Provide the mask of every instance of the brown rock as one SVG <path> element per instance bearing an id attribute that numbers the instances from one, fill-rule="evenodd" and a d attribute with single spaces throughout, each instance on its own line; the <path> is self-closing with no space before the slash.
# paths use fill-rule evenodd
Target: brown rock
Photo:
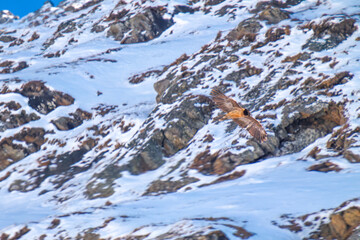
<path id="1" fill-rule="evenodd" d="M 259 21 L 253 18 L 251 18 L 243 21 L 239 23 L 237 27 L 231 31 L 230 32 L 226 37 L 229 41 L 234 41 L 243 40 L 244 42 L 244 46 L 248 46 L 250 43 L 255 41 L 257 34 L 263 26 L 259 23 Z"/>
<path id="2" fill-rule="evenodd" d="M 360 161 L 360 155 L 353 153 L 351 150 L 347 149 L 349 150 L 345 150 L 343 154 L 343 155 L 349 162 L 354 163 L 359 163 Z"/>
<path id="3" fill-rule="evenodd" d="M 39 150 L 42 144 L 45 142 L 44 137 L 45 133 L 44 129 L 40 128 L 24 128 L 21 132 L 16 134 L 14 137 L 4 138 L 0 141 L 0 168 L 1 170 L 5 168 L 11 164 L 20 160 L 24 158 L 30 154 Z M 26 147 L 20 144 L 13 143 L 13 140 L 24 142 Z"/>
<path id="4" fill-rule="evenodd" d="M 344 18 L 336 22 L 332 22 L 333 18 L 329 18 L 320 23 L 312 22 L 303 26 L 303 28 L 312 29 L 314 33 L 313 35 L 302 48 L 308 48 L 313 51 L 321 51 L 326 49 L 330 49 L 335 47 L 350 36 L 357 30 L 356 23 L 355 25 L 356 20 L 349 18 Z"/>
<path id="5" fill-rule="evenodd" d="M 13 61 L 6 60 L 0 63 L 0 67 L 4 67 L 2 68 L 6 67 L 10 67 L 13 66 L 15 62 Z"/>
<path id="6" fill-rule="evenodd" d="M 52 220 L 51 223 L 51 225 L 47 228 L 49 229 L 53 229 L 60 225 L 61 220 L 57 218 L 56 218 Z"/>
<path id="7" fill-rule="evenodd" d="M 343 218 L 340 214 L 335 214 L 330 217 L 330 229 L 332 233 L 332 235 L 337 237 L 339 239 L 344 239 L 345 236 L 347 231 L 347 226 Z"/>
<path id="8" fill-rule="evenodd" d="M 186 236 L 187 237 L 176 238 L 176 240 L 227 240 L 229 239 L 223 232 L 219 230 L 216 230 L 206 234 L 202 233 L 196 233 L 192 235 Z"/>
<path id="9" fill-rule="evenodd" d="M 18 38 L 7 35 L 3 35 L 1 36 L 0 37 L 0 41 L 6 43 L 8 43 L 16 40 Z"/>
<path id="10" fill-rule="evenodd" d="M 42 114 L 46 114 L 50 112 L 59 106 L 67 106 L 73 104 L 74 100 L 70 95 L 57 91 L 53 91 L 46 87 L 42 81 L 31 81 L 21 86 L 21 89 L 15 90 L 24 96 L 29 97 L 29 105 L 36 110 Z"/>
<path id="11" fill-rule="evenodd" d="M 352 207 L 344 211 L 343 216 L 343 218 L 346 224 L 352 228 L 354 228 L 360 225 L 360 209 L 357 207 Z"/>
<path id="12" fill-rule="evenodd" d="M 310 171 L 329 172 L 332 171 L 338 172 L 342 170 L 339 166 L 329 161 L 327 161 L 322 163 L 321 163 L 310 166 L 307 170 Z"/>
<path id="13" fill-rule="evenodd" d="M 195 178 L 189 177 L 185 177 L 181 179 L 176 181 L 167 180 L 165 181 L 161 180 L 157 180 L 151 183 L 151 184 L 148 188 L 144 194 L 145 195 L 157 195 L 167 193 L 175 192 L 179 189 L 191 183 L 199 181 L 200 180 Z"/>
<path id="14" fill-rule="evenodd" d="M 30 38 L 29 37 L 28 42 L 31 42 L 35 40 L 39 39 L 40 35 L 35 32 L 34 32 Z"/>
<path id="15" fill-rule="evenodd" d="M 211 155 L 209 150 L 205 150 L 207 151 L 198 154 L 193 161 L 190 167 L 190 168 L 199 170 L 201 172 L 205 174 L 213 174 L 215 173 L 213 164 L 215 162 L 219 155 L 219 152 L 217 152 L 212 154 Z"/>
<path id="16" fill-rule="evenodd" d="M 138 74 L 135 75 L 129 78 L 129 82 L 133 84 L 137 84 L 143 82 L 145 79 L 150 77 L 151 76 L 157 76 L 162 72 L 158 70 L 151 70 L 153 71 L 148 71 L 144 73 Z"/>
<path id="17" fill-rule="evenodd" d="M 50 121 L 55 125 L 58 130 L 65 131 L 73 129 L 79 126 L 83 123 L 84 120 L 88 120 L 91 119 L 92 115 L 92 114 L 87 112 L 80 109 L 78 109 L 74 112 L 76 113 L 70 113 L 71 117 L 61 117 L 55 120 Z"/>
<path id="18" fill-rule="evenodd" d="M 274 24 L 278 23 L 283 20 L 286 19 L 290 18 L 289 13 L 276 7 L 269 7 L 261 12 L 259 15 L 259 19 L 261 20 L 265 20 L 270 24 Z"/>
<path id="19" fill-rule="evenodd" d="M 353 75 L 348 72 L 339 72 L 341 73 L 337 73 L 334 77 L 327 79 L 323 81 L 319 84 L 317 86 L 318 89 L 329 89 L 334 87 L 335 85 L 344 84 L 353 78 Z"/>

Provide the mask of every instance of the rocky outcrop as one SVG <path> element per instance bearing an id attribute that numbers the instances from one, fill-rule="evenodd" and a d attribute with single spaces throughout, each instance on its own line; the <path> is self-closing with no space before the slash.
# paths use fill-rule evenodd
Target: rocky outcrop
<path id="1" fill-rule="evenodd" d="M 265 20 L 270 24 L 274 24 L 278 23 L 283 20 L 288 19 L 289 19 L 289 13 L 285 11 L 275 7 L 269 7 L 260 12 L 258 17 L 259 17 L 260 20 Z"/>
<path id="2" fill-rule="evenodd" d="M 159 70 L 152 70 L 144 73 L 138 74 L 136 74 L 129 78 L 129 82 L 133 84 L 137 84 L 142 82 L 146 79 L 150 77 L 156 77 L 162 72 Z"/>
<path id="3" fill-rule="evenodd" d="M 247 46 L 252 42 L 254 42 L 257 34 L 262 27 L 262 26 L 259 21 L 254 18 L 250 18 L 243 21 L 239 23 L 237 27 L 231 31 L 230 32 L 227 36 L 227 39 L 230 41 L 239 40 L 243 40 L 243 44 L 242 47 Z"/>
<path id="4" fill-rule="evenodd" d="M 0 72 L 0 74 L 5 74 L 17 72 L 22 70 L 30 66 L 25 61 L 15 62 L 10 60 L 6 60 L 0 63 L 0 67 L 3 68 Z"/>
<path id="5" fill-rule="evenodd" d="M 87 112 L 80 109 L 77 109 L 75 112 L 70 114 L 71 117 L 61 117 L 52 121 L 52 122 L 56 127 L 59 130 L 64 131 L 69 130 L 81 125 L 82 124 L 84 120 L 88 120 L 92 118 L 92 114 Z"/>
<path id="6" fill-rule="evenodd" d="M 5 138 L 1 139 L 0 144 L 0 169 L 2 170 L 13 163 L 18 161 L 35 152 L 39 151 L 41 146 L 45 143 L 45 130 L 41 128 L 24 128 L 22 131 L 16 134 L 12 137 Z"/>
<path id="7" fill-rule="evenodd" d="M 294 232 L 308 232 L 303 239 L 332 239 L 351 240 L 358 239 L 360 235 L 357 229 L 360 225 L 360 208 L 356 206 L 352 206 L 352 203 L 356 203 L 359 199 L 355 199 L 345 202 L 338 207 L 334 209 L 328 210 L 323 210 L 317 213 L 314 213 L 302 216 L 292 219 L 287 219 L 288 224 L 281 225 L 280 227 L 289 229 Z M 283 217 L 287 218 L 286 216 Z"/>
<path id="8" fill-rule="evenodd" d="M 148 8 L 142 13 L 140 13 L 132 17 L 125 21 L 116 22 L 111 25 L 107 33 L 107 35 L 122 43 L 126 44 L 133 43 L 144 42 L 148 41 L 157 37 L 169 27 L 173 24 L 173 20 L 164 19 L 162 12 L 160 8 Z"/>
<path id="9" fill-rule="evenodd" d="M 51 90 L 47 87 L 46 87 L 44 83 L 40 81 L 31 81 L 21 86 L 21 88 L 15 91 L 19 93 L 24 96 L 29 98 L 29 106 L 30 106 L 37 111 L 42 114 L 46 114 L 52 111 L 59 106 L 67 106 L 73 104 L 74 100 L 70 95 L 57 91 Z"/>
<path id="10" fill-rule="evenodd" d="M 162 117 L 168 122 L 167 126 L 163 129 L 153 129 L 150 123 L 139 137 L 139 139 L 131 143 L 130 146 L 137 146 L 138 141 L 147 137 L 149 132 L 153 132 L 150 137 L 143 146 L 133 158 L 129 165 L 130 172 L 136 174 L 157 168 L 164 163 L 163 158 L 171 156 L 188 145 L 189 142 L 199 129 L 206 124 L 210 117 L 208 114 L 210 105 L 205 105 L 200 107 L 196 106 L 196 103 L 205 103 L 209 104 L 209 99 L 202 97 L 191 96 L 185 98 L 179 106 L 179 107 L 170 112 Z M 156 114 L 156 109 L 153 113 Z"/>
<path id="11" fill-rule="evenodd" d="M 164 194 L 168 193 L 175 192 L 179 189 L 191 183 L 196 182 L 200 179 L 198 179 L 190 177 L 185 177 L 181 179 L 176 181 L 168 180 L 159 180 L 152 182 L 144 194 L 145 195 L 155 195 Z"/>
<path id="12" fill-rule="evenodd" d="M 1 10 L 0 13 L 0 24 L 7 23 L 9 23 L 13 21 L 14 20 L 20 19 L 19 18 L 19 17 L 14 15 L 14 14 L 7 10 Z"/>
<path id="13" fill-rule="evenodd" d="M 313 51 L 320 51 L 333 48 L 338 45 L 350 36 L 357 30 L 357 26 L 355 24 L 355 20 L 351 18 L 345 18 L 341 19 L 337 22 L 333 22 L 333 18 L 329 18 L 319 23 L 311 22 L 308 24 L 303 26 L 304 29 L 308 29 L 313 31 L 313 36 L 309 39 L 305 45 L 303 45 L 303 49 L 309 49 Z"/>
<path id="14" fill-rule="evenodd" d="M 1 122 L 0 128 L 0 132 L 4 132 L 5 130 L 15 128 L 25 124 L 31 121 L 34 121 L 40 119 L 40 117 L 34 113 L 27 114 L 25 110 L 20 110 L 22 111 L 18 114 L 13 114 L 10 110 L 6 109 L 0 112 L 0 124 Z M 6 104 L 10 104 L 13 102 L 10 102 Z M 0 107 L 2 104 L 4 103 L 0 103 Z"/>
<path id="15" fill-rule="evenodd" d="M 0 41 L 4 43 L 7 43 L 15 41 L 17 38 L 9 35 L 1 35 L 0 37 Z"/>
<path id="16" fill-rule="evenodd" d="M 29 180 L 25 181 L 20 179 L 13 181 L 9 187 L 8 191 L 14 191 L 27 192 L 39 187 L 42 182 L 46 179 L 52 176 L 57 176 L 57 179 L 50 181 L 56 189 L 61 187 L 65 183 L 73 178 L 75 174 L 88 170 L 90 166 L 78 167 L 80 166 L 74 166 L 74 164 L 82 160 L 83 156 L 89 151 L 97 144 L 96 140 L 90 138 L 82 141 L 82 142 L 79 148 L 75 150 L 66 152 L 58 155 L 52 154 L 43 157 L 37 160 L 39 166 L 38 168 L 29 170 L 27 174 L 34 177 Z M 41 193 L 45 193 L 45 191 Z"/>
<path id="17" fill-rule="evenodd" d="M 209 233 L 206 234 L 202 233 L 198 233 L 188 236 L 184 237 L 176 238 L 176 240 L 214 240 L 212 239 L 221 240 L 227 240 L 229 239 L 223 232 L 218 230 L 219 231 L 213 231 Z"/>
<path id="18" fill-rule="evenodd" d="M 237 1 L 215 0 L 195 0 L 186 5 L 172 5 L 157 6 L 157 1 L 116 1 L 84 0 L 78 1 L 63 1 L 57 8 L 48 3 L 22 21 L 20 29 L 0 33 L 1 50 L 9 57 L 0 61 L 0 71 L 3 75 L 3 99 L 0 105 L 0 171 L 0 183 L 3 193 L 10 191 L 13 196 L 26 195 L 33 191 L 66 211 L 65 215 L 48 217 L 25 228 L 7 228 L 1 238 L 24 238 L 103 239 L 102 232 L 109 233 L 106 237 L 113 238 L 114 229 L 130 222 L 136 223 L 120 234 L 122 239 L 247 239 L 267 231 L 279 233 L 280 237 L 291 235 L 270 225 L 273 219 L 262 218 L 263 223 L 270 222 L 258 233 L 255 228 L 259 210 L 238 216 L 230 208 L 238 208 L 239 201 L 209 202 L 207 211 L 198 213 L 199 217 L 186 213 L 166 222 L 148 215 L 141 226 L 136 219 L 151 211 L 152 199 L 179 196 L 186 198 L 194 193 L 216 193 L 229 186 L 255 183 L 259 187 L 268 176 L 272 181 L 272 174 L 257 172 L 260 167 L 272 173 L 302 166 L 298 173 L 302 176 L 324 176 L 353 173 L 352 163 L 360 163 L 358 89 L 348 89 L 358 84 L 358 72 L 352 70 L 357 61 L 348 57 L 358 44 L 357 16 L 344 9 L 336 16 L 330 2 L 308 1 L 296 7 L 303 0 Z M 242 19 L 232 31 L 226 27 L 211 41 L 196 52 L 184 54 L 167 66 L 134 75 L 124 80 L 133 88 L 140 88 L 155 80 L 156 101 L 143 102 L 135 106 L 128 102 L 118 106 L 101 104 L 109 99 L 108 85 L 93 89 L 92 83 L 102 83 L 101 72 L 91 68 L 110 64 L 117 68 L 126 67 L 121 60 L 123 50 L 132 50 L 132 45 L 108 49 L 113 44 L 129 44 L 150 41 L 166 31 L 165 40 L 172 40 L 174 35 L 180 36 L 178 30 L 167 31 L 174 23 L 171 17 L 178 19 L 195 19 L 194 14 L 206 13 L 205 19 L 217 16 L 229 17 L 229 24 Z M 357 239 L 359 235 L 359 201 L 347 206 L 294 218 L 289 214 L 281 218 L 288 223 L 280 226 L 311 239 Z M 268 141 L 261 143 L 231 121 L 215 121 L 221 113 L 214 105 L 209 95 L 212 87 L 218 87 L 248 110 L 263 126 L 268 134 Z M 74 98 L 67 94 L 53 89 L 42 81 L 24 82 L 18 78 L 32 78 L 36 76 L 48 81 L 57 81 L 79 66 L 79 81 L 86 80 L 98 105 L 92 107 L 93 114 L 77 108 Z M 94 211 L 104 213 L 105 218 L 89 218 L 91 227 L 71 226 L 66 223 L 81 221 Z M 209 23 L 210 27 L 199 28 L 195 25 L 188 37 L 205 29 L 209 33 L 215 25 Z M 87 49 L 99 40 L 102 44 L 88 52 L 78 50 Z M 22 59 L 18 58 L 19 50 L 29 50 Z M 318 14 L 315 20 L 309 21 L 313 13 Z M 212 196 L 205 195 L 198 199 L 205 200 Z M 179 21 L 174 27 L 187 25 Z M 159 48 L 166 42 L 155 42 Z M 60 106 L 67 111 L 54 111 Z M 231 188 L 223 192 L 232 195 Z M 246 230 L 247 225 L 251 226 L 252 233 Z M 22 73 L 11 74 L 29 67 Z M 297 156 L 302 162 L 293 162 Z M 324 9 L 332 10 L 324 15 Z"/>
<path id="19" fill-rule="evenodd" d="M 281 140 L 280 150 L 281 154 L 297 152 L 303 149 L 317 139 L 331 133 L 334 127 L 341 125 L 345 123 L 345 119 L 342 105 L 340 104 L 321 102 L 316 99 L 310 99 L 306 101 L 299 99 L 283 108 L 283 120 L 276 130 L 277 134 Z M 316 100 L 316 104 L 311 104 L 315 102 Z"/>
<path id="20" fill-rule="evenodd" d="M 63 4 L 59 4 L 59 7 L 64 7 L 65 9 L 65 11 L 76 12 L 86 9 L 95 5 L 103 1 L 104 0 L 89 0 L 87 1 L 86 1 L 82 4 L 79 7 L 79 4 L 69 4 L 66 6 L 61 5 Z M 64 4 L 66 4 L 65 2 Z"/>

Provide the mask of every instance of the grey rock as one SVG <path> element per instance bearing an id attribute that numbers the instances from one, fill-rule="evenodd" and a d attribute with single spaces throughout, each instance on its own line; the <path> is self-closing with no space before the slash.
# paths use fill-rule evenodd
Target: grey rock
<path id="1" fill-rule="evenodd" d="M 2 35 L 1 37 L 0 35 L 0 40 L 1 42 L 8 43 L 16 40 L 17 38 L 12 36 L 6 35 Z"/>
<path id="2" fill-rule="evenodd" d="M 255 41 L 256 36 L 262 27 L 262 26 L 258 20 L 254 18 L 249 18 L 239 23 L 237 27 L 231 31 L 229 33 L 226 38 L 230 41 L 241 40 L 244 42 L 243 46 L 248 46 L 251 42 Z"/>
<path id="3" fill-rule="evenodd" d="M 334 23 L 330 21 L 333 19 L 328 19 L 323 22 L 318 24 L 314 23 L 309 23 L 311 24 L 307 27 L 312 29 L 314 32 L 313 36 L 301 47 L 304 49 L 309 49 L 317 52 L 333 48 L 335 47 L 345 40 L 354 33 L 357 29 L 354 19 L 348 18 L 344 18 L 340 22 Z"/>
<path id="4" fill-rule="evenodd" d="M 265 20 L 270 24 L 274 24 L 278 23 L 283 20 L 288 19 L 290 18 L 289 13 L 276 7 L 270 7 L 263 10 L 263 11 L 259 13 L 259 19 L 261 20 Z"/>
<path id="5" fill-rule="evenodd" d="M 132 17 L 125 21 L 117 22 L 112 24 L 109 29 L 107 33 L 107 37 L 114 37 L 116 41 L 121 41 L 121 43 L 133 43 L 144 42 L 148 41 L 157 37 L 164 31 L 173 24 L 173 20 L 168 20 L 163 18 L 162 15 L 161 10 L 157 8 L 148 8 L 142 13 L 140 13 Z"/>
<path id="6" fill-rule="evenodd" d="M 32 81 L 25 84 L 19 89 L 16 91 L 24 96 L 29 98 L 29 105 L 37 111 L 42 114 L 46 114 L 52 111 L 59 106 L 67 106 L 73 104 L 74 100 L 70 95 L 57 91 L 52 91 L 47 87 L 46 87 L 44 83 L 40 81 Z"/>

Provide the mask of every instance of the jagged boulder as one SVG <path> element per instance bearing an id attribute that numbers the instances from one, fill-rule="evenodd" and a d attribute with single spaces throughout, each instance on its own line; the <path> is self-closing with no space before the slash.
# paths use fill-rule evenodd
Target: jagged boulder
<path id="1" fill-rule="evenodd" d="M 61 117 L 57 119 L 51 121 L 56 127 L 59 130 L 65 131 L 68 130 L 75 128 L 82 124 L 84 120 L 88 120 L 91 119 L 92 115 L 92 114 L 87 112 L 80 109 L 77 109 L 75 112 L 70 114 L 71 117 Z"/>
<path id="2" fill-rule="evenodd" d="M 126 44 L 131 43 L 145 42 L 153 39 L 157 37 L 169 27 L 173 24 L 173 19 L 164 19 L 160 8 L 148 8 L 142 13 L 140 13 L 132 17 L 125 21 L 116 22 L 111 25 L 107 33 L 107 36 L 112 37 L 116 40 Z"/>
<path id="3" fill-rule="evenodd" d="M 15 90 L 24 96 L 29 98 L 29 105 L 34 109 L 40 113 L 46 114 L 52 111 L 59 106 L 67 106 L 73 104 L 74 98 L 67 94 L 58 91 L 52 90 L 45 86 L 45 84 L 41 81 L 31 81 L 21 86 L 22 88 Z"/>
<path id="4" fill-rule="evenodd" d="M 281 140 L 280 150 L 281 154 L 297 152 L 303 149 L 317 139 L 331 133 L 334 127 L 341 125 L 345 123 L 345 119 L 342 105 L 331 102 L 330 103 L 318 101 L 317 98 L 311 98 L 307 100 L 301 98 L 285 107 L 284 106 L 282 123 L 276 128 L 277 135 Z"/>

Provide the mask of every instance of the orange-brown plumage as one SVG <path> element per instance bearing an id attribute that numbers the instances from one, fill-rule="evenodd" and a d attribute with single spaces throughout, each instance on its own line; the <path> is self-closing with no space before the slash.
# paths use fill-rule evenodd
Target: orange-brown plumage
<path id="1" fill-rule="evenodd" d="M 243 128 L 244 128 L 255 138 L 259 141 L 263 142 L 267 140 L 267 134 L 262 126 L 255 118 L 251 117 L 247 109 L 240 106 L 236 101 L 231 98 L 226 96 L 221 92 L 218 89 L 214 88 L 211 92 L 212 99 L 218 108 L 227 113 L 219 120 L 232 119 L 236 123 Z"/>

